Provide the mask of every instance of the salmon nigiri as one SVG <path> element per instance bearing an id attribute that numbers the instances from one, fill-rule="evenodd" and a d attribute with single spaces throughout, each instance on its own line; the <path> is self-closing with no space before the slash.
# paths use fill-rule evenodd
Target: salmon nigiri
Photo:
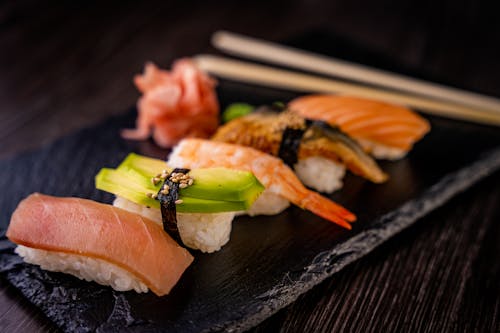
<path id="1" fill-rule="evenodd" d="M 404 107 L 370 99 L 347 96 L 323 95 L 308 95 L 291 100 L 288 108 L 306 118 L 323 120 L 333 126 L 337 126 L 342 130 L 357 140 L 363 147 L 367 151 L 377 158 L 394 159 L 402 158 L 412 147 L 420 139 L 431 129 L 428 121 L 409 109 Z"/>
<path id="2" fill-rule="evenodd" d="M 77 198 L 59 198 L 36 193 L 29 196 L 20 203 L 13 214 L 6 236 L 18 245 L 16 252 L 30 263 L 40 265 L 43 269 L 68 273 L 83 279 L 95 281 L 121 291 L 130 290 L 145 292 L 149 289 L 159 296 L 169 293 L 193 259 L 189 252 L 180 246 L 164 232 L 161 226 L 139 215 L 108 205 L 89 200 Z"/>
<path id="3" fill-rule="evenodd" d="M 183 139 L 174 149 L 169 157 L 167 164 L 173 167 L 193 168 L 216 167 L 224 167 L 252 172 L 266 188 L 263 194 L 256 200 L 251 209 L 250 214 L 274 214 L 278 213 L 287 206 L 289 201 L 347 229 L 352 228 L 348 222 L 352 222 L 356 219 L 355 215 L 339 205 L 315 192 L 305 188 L 292 170 L 280 159 L 253 148 L 232 144 L 199 139 Z"/>

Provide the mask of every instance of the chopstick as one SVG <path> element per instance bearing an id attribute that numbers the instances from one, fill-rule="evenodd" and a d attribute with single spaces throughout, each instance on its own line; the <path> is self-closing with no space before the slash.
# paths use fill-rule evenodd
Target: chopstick
<path id="1" fill-rule="evenodd" d="M 351 63 L 333 58 L 327 57 L 261 40 L 225 31 L 218 31 L 211 36 L 213 46 L 229 54 L 241 56 L 254 60 L 259 60 L 285 66 L 313 72 L 320 74 L 333 76 L 393 89 L 455 103 L 485 110 L 491 110 L 500 112 L 500 99 L 421 80 L 368 67 Z"/>
<path id="2" fill-rule="evenodd" d="M 444 101 L 439 101 L 423 97 L 418 97 L 396 92 L 391 92 L 369 87 L 362 86 L 300 73 L 231 59 L 212 55 L 198 55 L 193 58 L 196 64 L 203 70 L 216 76 L 227 79 L 242 82 L 301 92 L 332 93 L 354 95 L 413 107 L 430 114 L 457 119 L 492 125 L 500 126 L 500 112 L 469 107 Z"/>

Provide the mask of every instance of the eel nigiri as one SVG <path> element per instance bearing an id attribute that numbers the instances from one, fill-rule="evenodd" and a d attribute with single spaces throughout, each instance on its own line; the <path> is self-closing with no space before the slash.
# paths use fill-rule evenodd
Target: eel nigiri
<path id="1" fill-rule="evenodd" d="M 35 193 L 22 200 L 13 214 L 6 234 L 9 239 L 18 245 L 16 252 L 23 257 L 26 262 L 39 265 L 45 270 L 65 272 L 86 280 L 92 280 L 120 291 L 133 290 L 140 292 L 147 292 L 148 288 L 159 296 L 169 293 L 193 259 L 187 250 L 181 247 L 164 232 L 162 228 L 155 223 L 136 214 L 108 205 L 89 200 L 77 198 L 59 198 Z"/>
<path id="2" fill-rule="evenodd" d="M 294 169 L 299 179 L 307 186 L 323 192 L 332 192 L 342 186 L 342 178 L 345 173 L 345 167 L 354 173 L 376 183 L 384 182 L 388 177 L 378 166 L 376 162 L 352 139 L 337 128 L 330 127 L 326 123 L 317 121 L 308 121 L 300 116 L 288 111 L 276 112 L 267 107 L 262 107 L 252 113 L 232 120 L 219 128 L 212 138 L 212 140 L 249 146 L 283 159 L 288 165 Z"/>
<path id="3" fill-rule="evenodd" d="M 379 101 L 349 96 L 319 95 L 309 95 L 293 99 L 288 105 L 289 109 L 306 118 L 323 120 L 334 126 L 339 126 L 341 130 L 348 134 L 357 140 L 365 150 L 377 158 L 394 160 L 404 157 L 417 141 L 421 139 L 430 129 L 429 122 L 408 108 Z"/>
<path id="4" fill-rule="evenodd" d="M 263 194 L 258 198 L 249 211 L 251 215 L 263 214 L 274 215 L 287 207 L 289 201 L 300 207 L 310 211 L 330 221 L 349 229 L 351 228 L 349 222 L 355 221 L 355 215 L 339 205 L 315 192 L 304 187 L 293 171 L 278 158 L 252 148 L 239 145 L 199 139 L 183 139 L 172 151 L 167 162 L 171 167 L 188 168 L 222 167 L 252 172 L 266 188 Z"/>

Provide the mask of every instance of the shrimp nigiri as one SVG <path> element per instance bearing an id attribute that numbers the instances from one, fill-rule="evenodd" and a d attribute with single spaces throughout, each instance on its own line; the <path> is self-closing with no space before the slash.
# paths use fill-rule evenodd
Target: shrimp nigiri
<path id="1" fill-rule="evenodd" d="M 248 171 L 252 172 L 266 188 L 266 192 L 286 199 L 294 204 L 328 220 L 346 228 L 351 229 L 349 222 L 355 221 L 355 215 L 341 206 L 313 191 L 307 189 L 296 176 L 293 171 L 278 158 L 249 147 L 200 139 L 183 139 L 174 149 L 169 157 L 168 164 L 173 167 L 199 168 L 204 167 L 223 167 Z M 262 195 L 258 200 L 268 200 L 268 196 Z"/>
<path id="2" fill-rule="evenodd" d="M 348 96 L 320 95 L 308 95 L 292 100 L 288 105 L 291 110 L 306 118 L 323 120 L 334 126 L 338 126 L 343 131 L 357 140 L 363 148 L 377 158 L 396 159 L 404 157 L 414 144 L 424 136 L 430 129 L 428 121 L 409 109 L 404 107 L 374 100 Z"/>

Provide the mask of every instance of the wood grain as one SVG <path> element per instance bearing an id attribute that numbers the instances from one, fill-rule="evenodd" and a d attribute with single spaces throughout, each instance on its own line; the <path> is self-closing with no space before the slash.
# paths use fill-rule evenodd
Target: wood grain
<path id="1" fill-rule="evenodd" d="M 500 23 L 489 14 L 495 11 L 494 5 L 474 1 L 450 2 L 399 2 L 387 0 L 370 3 L 359 1 L 289 1 L 286 7 L 276 3 L 257 3 L 188 1 L 176 5 L 167 2 L 77 1 L 60 4 L 32 1 L 0 2 L 0 156 L 5 158 L 40 146 L 77 129 L 94 124 L 111 115 L 125 112 L 139 97 L 131 82 L 132 75 L 142 70 L 144 61 L 153 60 L 165 68 L 177 57 L 210 51 L 209 36 L 216 29 L 225 29 L 273 40 L 285 40 L 311 29 L 330 31 L 360 47 L 379 55 L 401 69 L 424 74 L 428 78 L 497 96 L 500 89 L 500 52 L 496 45 Z M 256 327 L 253 332 L 341 331 L 500 332 L 499 213 L 500 177 L 498 173 L 464 193 L 372 253 L 310 291 L 293 304 Z M 0 332 L 53 332 L 58 331 L 39 311 L 22 298 L 16 290 L 0 278 Z"/>
<path id="2" fill-rule="evenodd" d="M 500 201 L 500 173 L 487 180 L 457 197 L 375 251 L 315 288 L 292 305 L 261 324 L 254 332 L 278 331 L 283 332 L 305 331 L 334 332 L 340 331 L 363 332 L 498 332 L 500 307 L 500 265 L 497 259 L 500 252 L 498 220 L 500 216 L 497 206 Z"/>

